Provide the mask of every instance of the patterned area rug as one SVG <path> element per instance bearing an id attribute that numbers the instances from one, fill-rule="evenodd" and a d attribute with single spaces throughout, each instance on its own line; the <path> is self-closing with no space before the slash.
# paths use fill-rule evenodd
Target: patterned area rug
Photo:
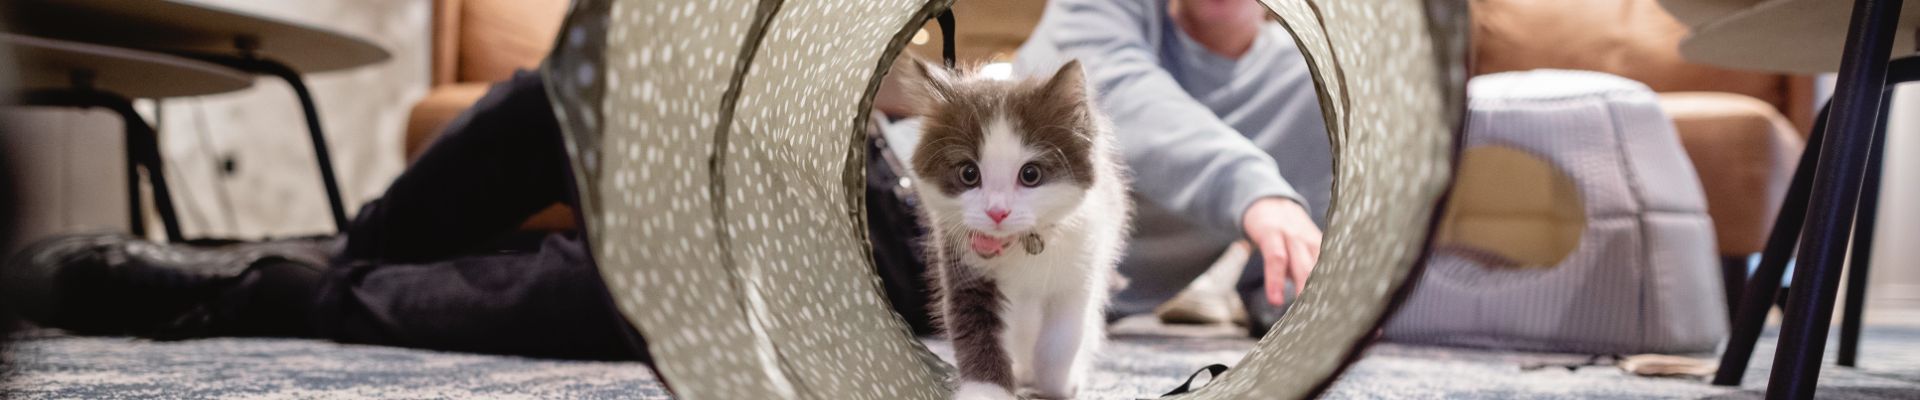
<path id="1" fill-rule="evenodd" d="M 563 361 L 438 352 L 302 340 L 228 338 L 172 342 L 106 337 L 40 337 L 17 342 L 10 359 L 16 363 L 0 398 L 467 398 L 668 399 L 668 394 L 643 365 L 631 363 Z M 1386 344 L 1376 346 L 1329 391 L 1328 398 L 1758 398 L 1770 363 L 1773 336 L 1766 336 L 1743 388 L 1720 388 L 1689 379 L 1635 377 L 1612 367 L 1550 368 L 1523 371 L 1522 365 L 1579 363 L 1588 355 L 1524 353 Z M 1150 399 L 1179 385 L 1191 372 L 1211 363 L 1233 364 L 1253 343 L 1233 336 L 1232 331 L 1122 324 L 1116 327 L 1083 399 Z M 1920 326 L 1871 326 L 1865 333 L 1862 368 L 1824 368 L 1820 399 L 1920 399 Z M 952 354 L 945 342 L 927 342 L 944 356 Z"/>

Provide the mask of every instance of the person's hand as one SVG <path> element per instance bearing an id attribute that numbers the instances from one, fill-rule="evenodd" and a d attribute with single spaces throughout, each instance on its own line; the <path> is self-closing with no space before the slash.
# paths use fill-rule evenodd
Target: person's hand
<path id="1" fill-rule="evenodd" d="M 1263 198 L 1252 204 L 1243 215 L 1243 226 L 1249 240 L 1263 257 L 1266 295 L 1271 304 L 1280 305 L 1285 302 L 1284 293 L 1285 283 L 1290 280 L 1295 283 L 1295 288 L 1304 288 L 1308 278 L 1319 256 L 1322 234 L 1305 208 L 1293 200 L 1281 198 Z"/>

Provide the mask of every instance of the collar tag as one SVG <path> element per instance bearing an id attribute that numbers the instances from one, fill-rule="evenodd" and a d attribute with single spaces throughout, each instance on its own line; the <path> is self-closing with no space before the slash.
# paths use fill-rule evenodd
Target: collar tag
<path id="1" fill-rule="evenodd" d="M 1037 233 L 1030 233 L 1021 239 L 1021 241 L 1026 252 L 1031 255 L 1037 255 L 1044 251 L 1045 243 Z"/>

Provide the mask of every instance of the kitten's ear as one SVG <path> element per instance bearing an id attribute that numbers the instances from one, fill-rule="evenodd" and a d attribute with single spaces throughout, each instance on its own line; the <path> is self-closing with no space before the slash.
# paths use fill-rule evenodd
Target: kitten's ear
<path id="1" fill-rule="evenodd" d="M 1079 105 L 1084 106 L 1089 104 L 1090 95 L 1087 90 L 1085 72 L 1079 61 L 1075 59 L 1068 62 L 1057 70 L 1054 74 L 1042 87 L 1042 93 L 1051 98 L 1058 99 L 1071 99 Z"/>
<path id="2" fill-rule="evenodd" d="M 926 103 L 943 103 L 952 98 L 957 78 L 953 70 L 940 65 L 934 64 L 917 57 L 910 57 L 912 63 L 921 87 L 921 96 Z"/>

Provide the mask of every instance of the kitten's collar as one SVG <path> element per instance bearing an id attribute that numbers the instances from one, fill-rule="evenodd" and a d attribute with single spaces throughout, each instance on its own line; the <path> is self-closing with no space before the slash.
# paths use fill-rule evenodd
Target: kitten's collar
<path id="1" fill-rule="evenodd" d="M 1045 244 L 1044 241 L 1039 234 L 1030 232 L 1021 239 L 1021 242 L 1026 252 L 1031 255 L 1037 255 L 1044 251 Z"/>
<path id="2" fill-rule="evenodd" d="M 1042 253 L 1045 249 L 1045 240 L 1041 232 L 1052 227 L 1050 226 L 1037 227 L 1021 237 L 1020 241 L 1024 250 L 1030 255 L 1037 255 Z"/>

